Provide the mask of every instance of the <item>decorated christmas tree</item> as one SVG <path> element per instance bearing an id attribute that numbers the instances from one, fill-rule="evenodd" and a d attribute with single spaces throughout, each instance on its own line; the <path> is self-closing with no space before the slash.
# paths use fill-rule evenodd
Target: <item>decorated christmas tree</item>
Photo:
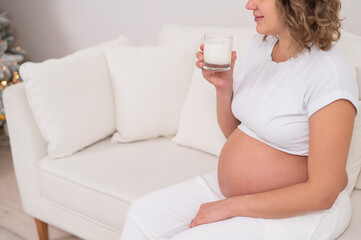
<path id="1" fill-rule="evenodd" d="M 0 14 L 0 132 L 2 131 L 6 120 L 2 98 L 2 94 L 5 88 L 14 84 L 18 83 L 22 81 L 19 75 L 19 70 L 20 64 L 24 61 L 25 51 L 19 46 L 12 47 L 12 43 L 14 39 L 10 27 L 10 22 L 8 13 L 5 12 Z"/>

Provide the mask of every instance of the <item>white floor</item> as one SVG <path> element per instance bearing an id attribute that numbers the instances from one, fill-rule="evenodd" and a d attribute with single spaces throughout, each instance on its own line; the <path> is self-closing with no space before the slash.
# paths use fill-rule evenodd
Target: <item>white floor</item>
<path id="1" fill-rule="evenodd" d="M 10 148 L 8 138 L 0 134 L 0 240 L 38 240 L 35 223 L 33 218 L 25 213 L 22 209 L 19 191 L 17 185 L 13 167 Z M 52 240 L 80 240 L 80 238 L 76 237 L 53 226 L 49 225 L 49 238 Z"/>

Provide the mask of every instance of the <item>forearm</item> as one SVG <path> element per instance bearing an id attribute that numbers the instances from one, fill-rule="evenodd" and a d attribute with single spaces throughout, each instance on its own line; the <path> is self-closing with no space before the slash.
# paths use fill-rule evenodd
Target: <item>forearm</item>
<path id="1" fill-rule="evenodd" d="M 231 104 L 233 96 L 232 90 L 216 89 L 217 99 L 217 120 L 220 127 L 225 137 L 228 138 L 229 136 L 240 123 L 240 121 L 234 117 L 234 116 L 231 109 Z"/>
<path id="2" fill-rule="evenodd" d="M 291 217 L 312 211 L 316 211 L 330 208 L 333 204 L 332 200 L 324 198 L 322 193 L 310 184 L 306 182 L 265 192 L 247 195 L 237 196 L 226 199 L 229 213 L 230 212 L 231 217 L 238 216 L 242 216 L 262 218 L 269 218 L 274 219 Z"/>

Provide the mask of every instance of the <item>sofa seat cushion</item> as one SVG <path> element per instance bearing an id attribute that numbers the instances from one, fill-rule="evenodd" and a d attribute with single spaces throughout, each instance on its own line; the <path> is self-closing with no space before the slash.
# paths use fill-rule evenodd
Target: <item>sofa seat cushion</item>
<path id="1" fill-rule="evenodd" d="M 201 151 L 190 148 L 179 146 L 166 137 L 162 137 L 128 144 L 112 144 L 109 138 L 94 144 L 71 156 L 60 159 L 53 159 L 48 156 L 39 161 L 40 183 L 41 192 L 49 200 L 91 220 L 95 220 L 112 228 L 120 230 L 123 225 L 128 208 L 133 201 L 143 195 L 150 192 L 217 169 L 217 157 Z"/>

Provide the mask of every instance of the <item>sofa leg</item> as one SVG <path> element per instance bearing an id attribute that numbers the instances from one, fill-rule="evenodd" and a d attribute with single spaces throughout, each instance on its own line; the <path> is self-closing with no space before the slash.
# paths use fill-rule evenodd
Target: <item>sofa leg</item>
<path id="1" fill-rule="evenodd" d="M 34 218 L 36 225 L 37 230 L 39 238 L 39 240 L 49 240 L 48 231 L 48 224 L 36 218 Z"/>

